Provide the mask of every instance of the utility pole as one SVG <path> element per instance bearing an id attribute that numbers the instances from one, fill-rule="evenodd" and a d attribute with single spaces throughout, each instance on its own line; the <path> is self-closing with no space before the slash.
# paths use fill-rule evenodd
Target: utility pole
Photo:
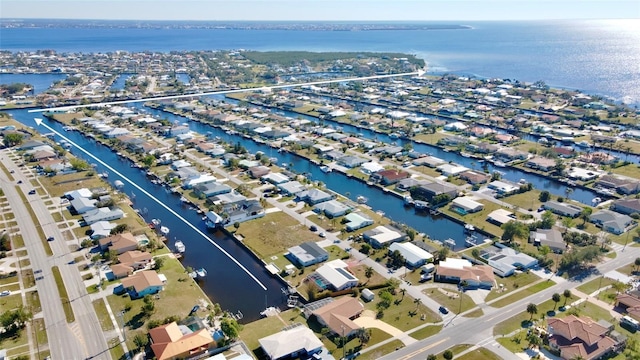
<path id="1" fill-rule="evenodd" d="M 347 358 L 346 357 L 346 340 L 344 332 L 345 330 L 344 325 L 341 325 L 342 333 L 343 355 L 343 359 Z"/>

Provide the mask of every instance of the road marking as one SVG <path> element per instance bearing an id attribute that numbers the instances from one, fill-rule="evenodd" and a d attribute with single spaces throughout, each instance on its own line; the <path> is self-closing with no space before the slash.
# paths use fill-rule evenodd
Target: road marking
<path id="1" fill-rule="evenodd" d="M 120 177 L 134 187 L 139 191 L 144 194 L 171 213 L 185 224 L 191 228 L 217 248 L 253 279 L 263 290 L 267 290 L 266 286 L 258 279 L 245 267 L 231 255 L 212 240 L 204 233 L 175 211 L 138 185 L 114 168 L 109 165 L 74 142 L 64 136 L 51 127 L 44 123 L 42 119 L 38 118 L 35 118 L 36 123 L 39 127 L 41 125 L 53 132 L 72 145 Z"/>
<path id="2" fill-rule="evenodd" d="M 431 344 L 411 353 L 399 359 L 399 360 L 403 360 L 408 359 L 426 351 L 450 339 L 449 337 L 446 338 L 441 340 L 437 342 Z"/>
<path id="3" fill-rule="evenodd" d="M 150 101 L 155 101 L 196 97 L 226 94 L 249 92 L 259 91 L 271 89 L 279 89 L 306 86 L 320 85 L 343 82 L 361 81 L 395 77 L 414 76 L 412 75 L 422 76 L 425 72 L 423 69 L 417 71 L 404 73 L 380 75 L 369 76 L 340 79 L 323 80 L 301 83 L 276 85 L 250 88 L 226 90 L 188 94 L 165 96 L 136 99 L 107 102 L 78 105 L 73 105 L 57 107 L 27 110 L 29 113 L 38 112 L 44 112 L 58 110 L 67 110 L 81 108 L 104 106 L 135 103 Z"/>

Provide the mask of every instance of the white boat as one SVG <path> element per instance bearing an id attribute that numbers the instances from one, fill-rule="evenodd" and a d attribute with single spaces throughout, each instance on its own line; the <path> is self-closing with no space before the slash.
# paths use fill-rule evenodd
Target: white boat
<path id="1" fill-rule="evenodd" d="M 497 167 L 506 167 L 506 164 L 504 162 L 500 161 L 494 161 L 494 165 Z"/>
<path id="2" fill-rule="evenodd" d="M 464 157 L 469 158 L 471 157 L 471 154 L 464 152 L 460 152 L 460 155 Z"/>
<path id="3" fill-rule="evenodd" d="M 477 245 L 477 238 L 474 236 L 468 236 L 465 240 L 465 246 L 468 247 L 472 247 Z"/>
<path id="4" fill-rule="evenodd" d="M 475 227 L 473 225 L 469 224 L 465 224 L 464 227 L 466 231 L 475 231 Z"/>
<path id="5" fill-rule="evenodd" d="M 361 204 L 365 204 L 368 200 L 366 197 L 362 196 L 358 196 L 356 200 L 357 200 L 357 202 Z"/>
<path id="6" fill-rule="evenodd" d="M 592 199 L 592 204 L 596 205 L 600 203 L 601 201 L 602 203 L 602 199 L 599 197 L 594 197 L 596 198 Z"/>
<path id="7" fill-rule="evenodd" d="M 452 249 L 454 249 L 456 245 L 456 241 L 450 238 L 444 241 L 444 245 Z"/>
<path id="8" fill-rule="evenodd" d="M 161 220 L 159 219 L 155 219 L 155 218 L 151 220 L 151 222 L 154 226 L 158 226 L 161 222 Z"/>
<path id="9" fill-rule="evenodd" d="M 206 269 L 202 268 L 201 268 L 197 270 L 196 269 L 196 274 L 198 278 L 203 278 L 207 276 L 207 272 Z"/>
<path id="10" fill-rule="evenodd" d="M 165 236 L 170 232 L 170 229 L 169 228 L 165 226 L 161 226 L 160 229 L 160 233 Z"/>
<path id="11" fill-rule="evenodd" d="M 175 240 L 174 246 L 176 250 L 177 253 L 181 254 L 185 252 L 186 248 L 182 241 L 178 240 L 176 242 Z"/>
<path id="12" fill-rule="evenodd" d="M 320 166 L 320 170 L 326 173 L 328 173 L 332 171 L 332 169 L 328 166 L 324 165 L 326 166 Z"/>
<path id="13" fill-rule="evenodd" d="M 400 135 L 399 134 L 394 132 L 395 133 L 390 133 L 389 136 L 389 138 L 394 139 L 398 139 Z"/>

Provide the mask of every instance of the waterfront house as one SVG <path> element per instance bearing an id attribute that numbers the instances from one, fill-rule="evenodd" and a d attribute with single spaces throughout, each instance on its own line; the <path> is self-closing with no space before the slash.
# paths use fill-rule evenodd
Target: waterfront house
<path id="1" fill-rule="evenodd" d="M 326 263 L 319 267 L 314 273 L 309 276 L 309 280 L 315 282 L 322 290 L 326 289 L 330 289 L 333 291 L 339 291 L 349 289 L 358 285 L 358 279 L 348 270 L 348 266 L 344 261 L 337 259 Z"/>
<path id="2" fill-rule="evenodd" d="M 413 187 L 414 187 L 427 183 L 427 181 L 425 180 L 417 180 L 413 178 L 406 178 L 401 180 L 396 183 L 396 190 L 404 192 L 409 190 Z"/>
<path id="3" fill-rule="evenodd" d="M 175 126 L 170 129 L 168 135 L 168 136 L 172 137 L 176 137 L 179 135 L 189 134 L 191 132 L 188 126 L 186 125 L 178 125 L 180 126 Z"/>
<path id="4" fill-rule="evenodd" d="M 124 128 L 114 128 L 103 134 L 105 138 L 116 138 L 122 136 L 127 135 L 131 132 L 130 131 Z"/>
<path id="5" fill-rule="evenodd" d="M 416 196 L 416 200 L 425 199 L 430 202 L 434 197 L 443 194 L 448 195 L 452 199 L 458 196 L 458 190 L 454 185 L 446 183 L 434 182 L 432 183 L 424 184 L 417 187 L 415 191 Z"/>
<path id="6" fill-rule="evenodd" d="M 329 218 L 333 218 L 338 217 L 344 215 L 352 209 L 352 207 L 345 204 L 336 200 L 331 200 L 316 204 L 313 208 L 313 211 L 317 213 L 323 213 Z"/>
<path id="7" fill-rule="evenodd" d="M 333 199 L 332 195 L 319 189 L 313 188 L 308 190 L 303 191 L 296 194 L 298 200 L 303 201 L 309 204 L 309 205 L 313 205 Z"/>
<path id="8" fill-rule="evenodd" d="M 474 153 L 487 154 L 491 154 L 496 152 L 496 151 L 501 148 L 497 145 L 485 142 L 482 142 L 478 143 L 471 143 L 467 144 L 465 148 L 466 150 Z"/>
<path id="9" fill-rule="evenodd" d="M 466 197 L 459 197 L 453 200 L 450 206 L 452 210 L 462 215 L 466 215 L 466 214 L 480 211 L 484 208 L 483 204 L 465 196 Z"/>
<path id="10" fill-rule="evenodd" d="M 319 354 L 324 346 L 322 342 L 317 338 L 312 330 L 301 324 L 297 326 L 287 328 L 277 333 L 259 339 L 260 346 L 269 360 L 274 360 L 295 359 L 299 358 L 304 359 L 312 358 L 313 354 Z"/>
<path id="11" fill-rule="evenodd" d="M 70 205 L 74 210 L 76 214 L 83 214 L 96 209 L 97 200 L 89 198 L 83 197 L 76 197 L 70 201 Z"/>
<path id="12" fill-rule="evenodd" d="M 497 151 L 495 156 L 502 159 L 506 162 L 514 161 L 519 160 L 523 160 L 527 159 L 529 155 L 527 152 L 523 151 L 510 147 L 503 147 Z"/>
<path id="13" fill-rule="evenodd" d="M 369 242 L 373 247 L 377 248 L 381 248 L 392 243 L 402 241 L 406 239 L 406 234 L 399 230 L 389 225 L 385 226 L 381 225 L 371 230 L 365 231 L 363 235 L 364 240 Z"/>
<path id="14" fill-rule="evenodd" d="M 136 270 L 143 269 L 151 263 L 152 259 L 152 255 L 146 251 L 134 250 L 130 250 L 118 256 L 118 261 L 122 264 L 130 267 Z"/>
<path id="15" fill-rule="evenodd" d="M 423 265 L 428 262 L 431 262 L 433 258 L 433 255 L 425 250 L 417 246 L 412 243 L 406 242 L 408 243 L 394 243 L 389 246 L 389 253 L 397 250 L 402 255 L 405 260 L 405 264 L 409 267 L 414 269 L 419 267 Z"/>
<path id="16" fill-rule="evenodd" d="M 374 221 L 363 213 L 359 212 L 353 212 L 348 214 L 344 218 L 346 222 L 345 227 L 347 231 L 352 232 L 370 225 L 374 224 Z"/>
<path id="17" fill-rule="evenodd" d="M 361 167 L 360 172 L 364 173 L 362 174 L 370 175 L 379 171 L 385 170 L 384 169 L 384 167 L 380 164 L 377 162 L 373 161 L 371 162 L 367 162 L 362 164 Z"/>
<path id="18" fill-rule="evenodd" d="M 347 168 L 354 168 L 362 165 L 363 164 L 368 162 L 369 160 L 366 159 L 358 156 L 343 156 L 339 158 L 337 162 L 338 164 Z"/>
<path id="19" fill-rule="evenodd" d="M 530 231 L 529 242 L 536 246 L 547 246 L 555 253 L 563 253 L 567 246 L 565 242 L 560 231 L 553 229 L 538 229 L 534 231 Z"/>
<path id="20" fill-rule="evenodd" d="M 595 224 L 603 230 L 614 234 L 619 235 L 625 232 L 628 227 L 634 222 L 630 216 L 618 213 L 607 209 L 604 209 L 594 213 L 590 216 L 589 221 Z"/>
<path id="21" fill-rule="evenodd" d="M 298 194 L 303 192 L 307 190 L 307 188 L 303 185 L 297 181 L 289 181 L 287 182 L 278 184 L 277 186 L 285 196 L 297 195 Z M 269 175 L 273 175 L 273 173 L 271 174 L 267 174 Z"/>
<path id="22" fill-rule="evenodd" d="M 317 243 L 309 241 L 293 247 L 289 247 L 287 257 L 291 259 L 293 262 L 297 263 L 301 266 L 305 267 L 309 266 L 328 260 L 329 256 L 327 252 L 321 247 Z"/>
<path id="23" fill-rule="evenodd" d="M 549 210 L 558 215 L 570 217 L 575 218 L 580 215 L 583 209 L 580 207 L 572 204 L 566 203 L 562 203 L 555 201 L 548 201 L 542 205 L 545 210 Z"/>
<path id="24" fill-rule="evenodd" d="M 120 219 L 124 216 L 124 212 L 119 208 L 102 207 L 95 209 L 91 210 L 83 214 L 83 220 L 86 225 L 90 225 L 96 222 L 101 221 L 108 221 Z"/>
<path id="25" fill-rule="evenodd" d="M 611 209 L 619 213 L 629 215 L 636 213 L 636 214 L 640 214 L 640 199 L 632 198 L 627 198 L 625 199 L 620 199 L 613 202 Z"/>
<path id="26" fill-rule="evenodd" d="M 517 184 L 510 182 L 506 180 L 494 180 L 488 184 L 487 188 L 494 190 L 498 194 L 503 196 L 507 196 L 515 193 L 521 188 Z"/>
<path id="27" fill-rule="evenodd" d="M 597 322 L 586 316 L 577 317 L 573 314 L 563 318 L 557 318 L 555 317 L 547 319 L 549 338 L 549 345 L 551 349 L 559 352 L 561 358 L 567 360 L 579 358 L 587 360 L 593 360 L 600 359 L 624 349 L 625 340 L 612 333 L 614 326 L 604 321 Z"/>
<path id="28" fill-rule="evenodd" d="M 616 192 L 620 194 L 627 195 L 636 194 L 640 192 L 640 181 L 632 178 L 625 177 L 614 175 L 604 175 L 596 181 L 594 185 L 597 187 L 602 187 L 611 189 L 615 189 Z"/>
<path id="29" fill-rule="evenodd" d="M 549 171 L 553 170 L 556 165 L 556 160 L 554 159 L 536 156 L 528 160 L 525 164 L 525 166 L 545 172 L 549 172 Z"/>
<path id="30" fill-rule="evenodd" d="M 266 181 L 272 184 L 277 185 L 286 183 L 290 181 L 291 179 L 287 176 L 281 173 L 269 173 L 262 176 L 261 175 L 261 180 Z"/>
<path id="31" fill-rule="evenodd" d="M 198 197 L 202 196 L 206 198 L 223 194 L 229 193 L 233 190 L 231 187 L 225 184 L 213 181 L 194 186 L 194 192 Z"/>
<path id="32" fill-rule="evenodd" d="M 270 173 L 270 168 L 266 166 L 260 165 L 261 166 L 257 166 L 249 168 L 248 171 L 251 177 L 255 179 L 257 179 Z"/>
<path id="33" fill-rule="evenodd" d="M 445 176 L 455 176 L 468 170 L 470 170 L 468 168 L 454 163 L 447 163 L 437 166 L 436 170 L 440 172 Z"/>
<path id="34" fill-rule="evenodd" d="M 594 164 L 605 165 L 609 165 L 615 163 L 618 159 L 618 158 L 605 152 L 601 151 L 596 151 L 598 152 L 586 153 L 580 155 L 579 160 L 585 162 Z"/>
<path id="35" fill-rule="evenodd" d="M 197 357 L 206 353 L 211 349 L 216 347 L 216 343 L 207 329 L 203 328 L 196 331 L 191 330 L 188 326 L 179 325 L 175 322 L 168 323 L 149 330 L 149 336 L 151 340 L 151 348 L 157 360 L 172 360 L 192 358 Z"/>
<path id="36" fill-rule="evenodd" d="M 469 139 L 465 137 L 459 136 L 446 136 L 438 140 L 438 144 L 442 145 L 451 146 L 465 145 L 465 144 L 469 143 Z"/>
<path id="37" fill-rule="evenodd" d="M 403 170 L 390 169 L 388 170 L 383 170 L 375 173 L 370 176 L 370 181 L 378 182 L 385 186 L 388 185 L 394 184 L 403 179 L 409 178 L 411 174 Z"/>
<path id="38" fill-rule="evenodd" d="M 164 286 L 164 282 L 163 281 L 156 271 L 150 270 L 147 270 L 138 272 L 122 280 L 122 285 L 132 299 L 137 299 L 149 294 L 155 294 L 162 290 Z"/>
<path id="39" fill-rule="evenodd" d="M 495 279 L 492 266 L 484 265 L 473 266 L 468 260 L 451 258 L 448 258 L 444 261 L 440 261 L 438 265 L 436 266 L 435 281 L 457 283 L 455 284 L 465 283 L 467 288 L 476 288 L 491 289 L 495 283 Z"/>
<path id="40" fill-rule="evenodd" d="M 194 187 L 199 185 L 213 183 L 217 181 L 217 179 L 214 175 L 198 173 L 197 175 L 191 176 L 183 181 L 182 188 L 185 189 L 190 189 Z"/>
<path id="41" fill-rule="evenodd" d="M 431 168 L 435 168 L 440 165 L 446 163 L 446 161 L 442 159 L 436 157 L 430 156 L 425 156 L 427 157 L 422 157 L 412 161 L 412 164 L 416 166 L 426 166 Z"/>
<path id="42" fill-rule="evenodd" d="M 363 304 L 356 298 L 350 296 L 346 296 L 332 301 L 321 307 L 313 311 L 312 314 L 322 326 L 326 326 L 330 332 L 336 335 L 343 336 L 348 338 L 354 335 L 361 327 L 354 322 L 353 320 L 360 316 L 364 309 Z"/>
<path id="43" fill-rule="evenodd" d="M 515 215 L 511 212 L 505 209 L 496 209 L 487 216 L 487 221 L 496 225 L 501 226 L 505 223 L 516 220 L 516 219 Z"/>
<path id="44" fill-rule="evenodd" d="M 90 237 L 94 240 L 104 238 L 110 236 L 110 231 L 118 225 L 107 221 L 99 221 L 90 225 L 91 233 Z"/>
<path id="45" fill-rule="evenodd" d="M 599 171 L 593 170 L 576 167 L 572 167 L 565 171 L 567 176 L 572 179 L 575 179 L 583 181 L 590 181 L 596 179 L 602 173 Z"/>
<path id="46" fill-rule="evenodd" d="M 30 140 L 21 144 L 17 149 L 20 150 L 30 150 L 39 147 L 47 145 L 47 144 L 41 141 L 37 140 Z M 16 132 L 23 135 L 25 135 L 20 132 Z"/>
<path id="47" fill-rule="evenodd" d="M 119 255 L 124 253 L 128 251 L 136 250 L 138 246 L 138 243 L 133 234 L 129 233 L 121 233 L 104 238 L 99 240 L 98 242 L 101 251 L 110 250 L 114 250 Z"/>
<path id="48" fill-rule="evenodd" d="M 464 180 L 473 185 L 487 183 L 490 178 L 490 176 L 484 173 L 479 172 L 471 170 L 466 170 L 468 171 L 464 171 L 459 174 L 460 179 Z"/>
<path id="49" fill-rule="evenodd" d="M 239 202 L 224 204 L 222 213 L 225 217 L 225 223 L 232 224 L 236 222 L 242 222 L 262 217 L 265 215 L 264 209 L 258 200 L 248 200 L 244 200 Z M 224 194 L 221 196 L 228 195 L 229 194 Z"/>

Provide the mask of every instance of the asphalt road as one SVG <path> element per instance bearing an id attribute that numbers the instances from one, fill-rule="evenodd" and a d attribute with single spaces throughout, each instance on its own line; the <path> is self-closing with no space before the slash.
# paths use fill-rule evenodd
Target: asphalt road
<path id="1" fill-rule="evenodd" d="M 72 253 L 69 249 L 69 242 L 65 241 L 62 233 L 43 201 L 49 197 L 37 195 L 28 195 L 29 190 L 34 188 L 30 181 L 36 177 L 29 178 L 30 170 L 19 166 L 9 159 L 10 150 L 5 149 L 0 156 L 3 164 L 9 171 L 13 170 L 14 181 L 10 181 L 4 172 L 0 171 L 0 183 L 6 195 L 25 243 L 36 280 L 36 287 L 40 298 L 52 359 L 111 359 L 107 343 L 76 264 L 70 264 L 79 253 Z M 70 299 L 61 299 L 51 270 L 53 266 L 58 266 Z M 41 226 L 46 237 L 53 236 L 56 240 L 49 242 L 54 256 L 47 256 L 37 229 Z M 75 315 L 75 322 L 67 323 L 61 301 L 70 301 Z M 37 217 L 39 224 L 35 224 L 16 189 L 16 185 L 23 192 Z M 17 184 L 18 180 L 22 180 L 22 184 Z"/>

